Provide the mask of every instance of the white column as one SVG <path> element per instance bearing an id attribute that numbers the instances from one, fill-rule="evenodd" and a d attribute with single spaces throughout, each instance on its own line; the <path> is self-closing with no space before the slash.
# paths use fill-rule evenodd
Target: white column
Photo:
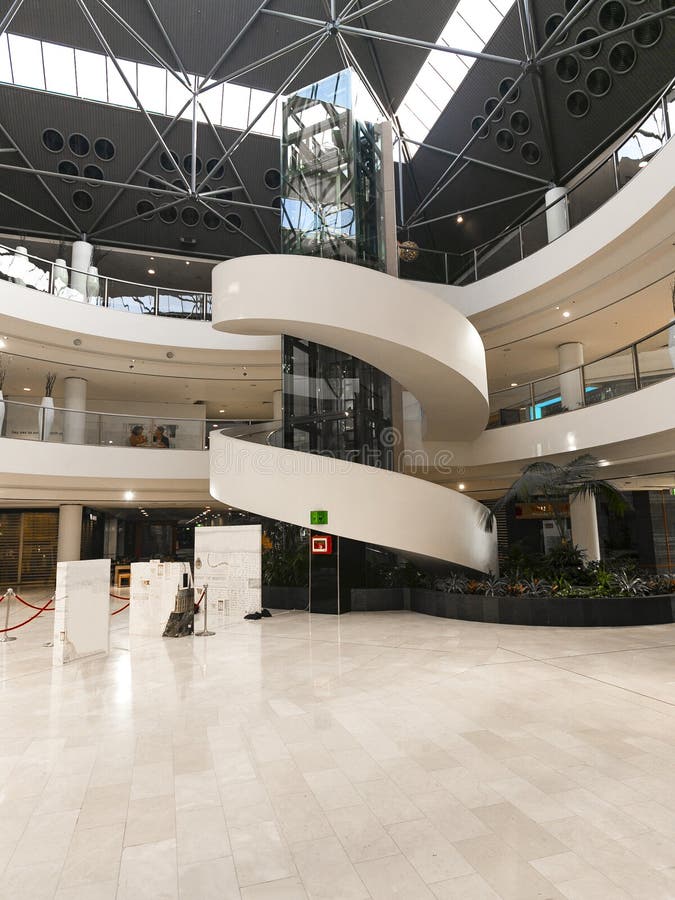
<path id="1" fill-rule="evenodd" d="M 80 561 L 81 534 L 82 530 L 82 516 L 83 506 L 71 504 L 59 506 L 59 523 L 57 553 L 57 562 Z"/>
<path id="2" fill-rule="evenodd" d="M 584 391 L 582 366 L 584 361 L 583 346 L 580 342 L 571 342 L 559 345 L 558 349 L 560 380 L 560 388 L 563 408 L 570 410 L 578 409 L 584 406 Z"/>
<path id="3" fill-rule="evenodd" d="M 566 187 L 553 187 L 546 191 L 545 195 L 547 232 L 548 236 L 548 243 L 552 242 L 569 230 L 569 222 L 567 202 L 563 199 L 567 193 Z"/>
<path id="4" fill-rule="evenodd" d="M 87 380 L 82 378 L 74 377 L 66 377 L 64 381 L 64 404 L 63 439 L 64 443 L 77 444 L 85 444 L 86 422 Z"/>
<path id="5" fill-rule="evenodd" d="M 282 419 L 283 407 L 283 394 L 282 390 L 278 390 L 273 392 L 273 419 L 276 421 Z"/>
<path id="6" fill-rule="evenodd" d="M 76 241 L 73 243 L 72 256 L 72 269 L 70 287 L 82 294 L 83 300 L 87 300 L 87 280 L 94 249 L 92 244 L 86 241 Z"/>
<path id="7" fill-rule="evenodd" d="M 596 506 L 595 498 L 576 496 L 570 504 L 570 510 L 572 542 L 583 550 L 588 560 L 597 560 L 601 558 Z"/>

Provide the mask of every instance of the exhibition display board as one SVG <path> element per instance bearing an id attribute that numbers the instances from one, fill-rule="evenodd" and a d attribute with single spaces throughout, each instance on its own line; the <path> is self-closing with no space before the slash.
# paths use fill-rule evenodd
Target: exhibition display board
<path id="1" fill-rule="evenodd" d="M 195 529 L 195 563 L 194 568 L 195 592 L 198 597 L 204 586 L 208 586 L 207 598 L 209 611 L 240 618 L 250 612 L 261 612 L 262 525 L 240 526 L 202 527 Z"/>
<path id="2" fill-rule="evenodd" d="M 84 657 L 109 653 L 110 609 L 110 559 L 58 562 L 55 597 L 53 652 L 53 665 L 61 665 Z"/>
<path id="3" fill-rule="evenodd" d="M 189 562 L 173 562 L 165 563 L 152 559 L 151 562 L 131 563 L 129 635 L 148 636 L 162 636 L 170 615 L 174 611 L 177 590 L 188 583 L 191 577 Z"/>

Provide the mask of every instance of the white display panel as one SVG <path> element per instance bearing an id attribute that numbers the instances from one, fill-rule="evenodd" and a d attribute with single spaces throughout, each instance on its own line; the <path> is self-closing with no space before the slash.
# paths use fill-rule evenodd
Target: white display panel
<path id="1" fill-rule="evenodd" d="M 257 525 L 243 526 L 200 527 L 195 529 L 195 587 L 197 597 L 204 586 L 208 585 L 208 610 L 240 618 L 247 613 L 261 610 L 261 599 L 262 525 Z"/>
<path id="2" fill-rule="evenodd" d="M 145 563 L 131 563 L 129 634 L 144 636 L 162 636 L 170 615 L 174 610 L 177 590 L 183 586 L 184 576 L 190 574 L 189 563 L 183 562 L 164 563 L 156 560 Z"/>
<path id="3" fill-rule="evenodd" d="M 110 559 L 63 562 L 58 562 L 55 598 L 53 649 L 53 665 L 61 665 L 84 657 L 109 653 L 110 611 Z"/>

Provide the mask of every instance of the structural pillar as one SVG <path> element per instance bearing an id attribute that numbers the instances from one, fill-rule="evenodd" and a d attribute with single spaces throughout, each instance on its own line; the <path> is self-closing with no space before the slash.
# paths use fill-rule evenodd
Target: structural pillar
<path id="1" fill-rule="evenodd" d="M 377 125 L 381 138 L 382 194 L 381 213 L 383 221 L 383 228 L 385 259 L 385 270 L 387 274 L 398 277 L 398 250 L 397 233 L 395 168 L 393 152 L 393 133 L 391 123 L 384 122 Z"/>
<path id="2" fill-rule="evenodd" d="M 584 388 L 582 367 L 584 362 L 583 345 L 577 341 L 559 345 L 558 350 L 560 378 L 559 378 L 562 406 L 568 410 L 578 409 L 584 406 Z"/>
<path id="3" fill-rule="evenodd" d="M 81 445 L 85 443 L 86 425 L 87 380 L 79 377 L 66 377 L 64 381 L 64 406 L 63 437 L 64 443 Z"/>
<path id="4" fill-rule="evenodd" d="M 57 552 L 57 562 L 72 561 L 78 561 L 80 557 L 82 528 L 82 517 L 83 509 L 82 505 L 74 505 L 68 504 L 59 506 L 59 522 Z"/>
<path id="5" fill-rule="evenodd" d="M 591 496 L 577 496 L 570 502 L 570 512 L 572 539 L 572 543 L 580 547 L 584 552 L 589 561 L 601 559 L 596 504 L 595 498 Z"/>
<path id="6" fill-rule="evenodd" d="M 85 301 L 87 300 L 87 279 L 92 261 L 94 248 L 92 244 L 83 240 L 73 242 L 72 255 L 72 269 L 70 287 L 80 293 Z"/>
<path id="7" fill-rule="evenodd" d="M 563 187 L 553 187 L 545 192 L 546 218 L 548 242 L 551 243 L 569 230 L 569 223 L 568 208 L 566 200 L 560 198 L 565 198 L 567 194 L 567 189 Z"/>

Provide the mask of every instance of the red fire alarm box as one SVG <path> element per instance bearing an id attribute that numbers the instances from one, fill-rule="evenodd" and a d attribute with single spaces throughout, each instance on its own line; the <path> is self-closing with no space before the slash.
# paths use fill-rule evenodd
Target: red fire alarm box
<path id="1" fill-rule="evenodd" d="M 332 554 L 333 547 L 332 546 L 332 536 L 328 535 L 312 535 L 311 542 L 311 550 L 313 555 L 328 555 Z"/>

